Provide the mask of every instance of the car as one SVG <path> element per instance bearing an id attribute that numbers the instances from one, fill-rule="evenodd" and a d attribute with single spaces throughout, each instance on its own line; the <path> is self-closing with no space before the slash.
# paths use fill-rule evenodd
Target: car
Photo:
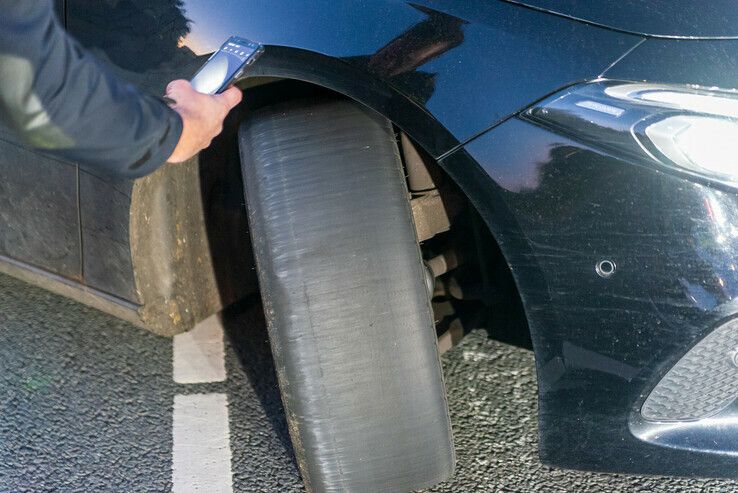
<path id="1" fill-rule="evenodd" d="M 297 464 L 309 491 L 412 491 L 441 482 L 453 474 L 455 458 L 439 355 L 472 327 L 488 326 L 494 336 L 531 345 L 537 362 L 540 460 L 557 467 L 616 472 L 725 477 L 738 475 L 738 199 L 738 12 L 730 1 L 638 0 L 579 2 L 568 0 L 368 0 L 364 2 L 192 0 L 57 0 L 57 10 L 69 32 L 121 76 L 158 96 L 170 80 L 189 77 L 228 36 L 237 35 L 264 43 L 265 53 L 237 82 L 246 100 L 227 120 L 223 134 L 197 158 L 134 181 L 114 178 L 25 149 L 10 132 L 0 129 L 0 270 L 164 335 L 180 333 L 239 299 L 260 293 Z"/>

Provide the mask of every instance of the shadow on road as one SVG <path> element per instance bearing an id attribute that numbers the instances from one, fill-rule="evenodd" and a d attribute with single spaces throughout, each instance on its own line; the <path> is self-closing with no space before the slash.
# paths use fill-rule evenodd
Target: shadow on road
<path id="1" fill-rule="evenodd" d="M 251 296 L 227 308 L 222 315 L 222 321 L 226 336 L 238 358 L 240 367 L 246 375 L 251 386 L 256 394 L 274 432 L 297 469 L 281 398 L 277 378 L 261 304 L 257 296 Z"/>

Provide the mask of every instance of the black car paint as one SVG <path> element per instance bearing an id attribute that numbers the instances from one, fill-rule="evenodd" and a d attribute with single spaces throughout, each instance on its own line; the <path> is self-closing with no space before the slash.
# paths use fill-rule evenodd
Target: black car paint
<path id="1" fill-rule="evenodd" d="M 694 40 L 673 40 L 649 39 L 640 45 L 628 56 L 602 75 L 608 78 L 627 80 L 642 80 L 662 83 L 685 84 L 695 84 L 707 87 L 717 87 L 730 90 L 738 87 L 738 40 L 718 40 L 714 41 Z"/>
<path id="2" fill-rule="evenodd" d="M 733 0 L 712 0 L 708 3 L 691 0 L 625 0 L 611 1 L 551 0 L 502 0 L 512 3 L 543 11 L 599 26 L 625 32 L 653 37 L 703 39 L 738 38 L 738 11 Z"/>
<path id="3" fill-rule="evenodd" d="M 640 442 L 628 429 L 629 416 L 664 372 L 716 324 L 735 313 L 736 273 L 725 268 L 735 256 L 735 242 L 719 243 L 719 228 L 704 205 L 715 200 L 730 219 L 738 218 L 735 195 L 618 156 L 539 127 L 516 116 L 521 110 L 562 87 L 600 76 L 735 88 L 730 76 L 738 65 L 738 40 L 655 40 L 627 32 L 678 37 L 733 35 L 730 13 L 713 6 L 701 6 L 699 19 L 682 19 L 677 12 L 634 20 L 646 3 L 638 1 L 588 3 L 551 15 L 536 9 L 550 7 L 550 2 L 535 2 L 535 9 L 493 0 L 458 2 L 446 0 L 410 2 L 379 0 L 356 3 L 203 1 L 165 2 L 67 0 L 68 29 L 125 77 L 160 95 L 169 79 L 191 76 L 204 57 L 230 35 L 243 35 L 266 44 L 268 50 L 251 75 L 296 78 L 328 87 L 372 107 L 401 127 L 434 156 L 465 191 L 490 226 L 516 279 L 527 313 L 537 359 L 540 394 L 541 456 L 546 462 L 567 467 L 638 472 L 730 476 L 738 473 L 738 461 L 724 454 L 691 452 Z M 108 236 L 122 258 L 127 258 L 125 209 L 127 184 L 116 184 L 120 201 L 105 201 L 110 189 L 92 185 L 80 191 L 82 204 L 98 204 L 95 213 L 82 209 L 84 229 Z M 131 283 L 106 277 L 103 261 L 85 250 L 83 282 L 131 300 Z M 73 278 L 83 269 L 68 269 L 50 253 L 28 249 L 45 258 L 21 259 Z M 607 280 L 597 275 L 594 265 L 601 260 L 614 260 L 618 271 Z M 177 44 L 185 18 L 192 20 L 182 47 Z M 29 219 L 9 208 L 16 228 Z M 0 168 L 12 164 L 3 157 Z M 41 164 L 28 173 L 41 173 Z"/>
<path id="4" fill-rule="evenodd" d="M 181 48 L 172 47 L 178 37 L 165 34 L 148 42 L 157 24 L 148 11 L 166 11 L 167 16 L 177 18 L 174 10 L 155 7 L 156 3 L 137 9 L 134 2 L 120 2 L 114 11 L 89 0 L 69 0 L 68 5 L 69 30 L 86 45 L 115 63 L 132 81 L 145 82 L 148 89 L 161 91 L 172 77 L 189 77 L 195 65 L 168 64 L 169 60 L 190 60 L 214 52 L 228 36 L 240 33 L 267 46 L 267 52 L 251 74 L 292 76 L 331 85 L 333 89 L 361 98 L 359 92 L 374 92 L 365 103 L 384 113 L 397 112 L 396 106 L 412 105 L 429 116 L 418 131 L 432 134 L 414 136 L 436 156 L 479 133 L 532 101 L 568 83 L 598 75 L 636 43 L 639 38 L 590 27 L 496 1 L 458 3 L 447 0 L 412 3 L 384 0 L 353 4 L 297 4 L 288 1 L 250 2 L 247 10 L 243 2 L 226 0 L 216 3 L 203 0 L 186 0 L 181 9 L 193 22 Z M 181 21 L 167 17 L 157 23 L 181 25 Z M 137 23 L 128 29 L 121 29 L 121 21 Z M 334 60 L 346 62 L 329 67 L 322 66 Z M 275 19 L 290 29 L 275 26 Z M 170 53 L 162 62 L 161 52 Z"/>
<path id="5" fill-rule="evenodd" d="M 444 160 L 444 166 L 463 186 L 474 187 L 479 194 L 477 205 L 499 242 L 519 286 L 528 318 L 536 354 L 539 385 L 540 451 L 543 461 L 565 467 L 648 473 L 735 476 L 738 466 L 734 457 L 666 448 L 640 441 L 629 432 L 630 413 L 637 412 L 644 396 L 689 348 L 737 310 L 738 276 L 733 265 L 737 243 L 725 230 L 738 219 L 737 196 L 661 170 L 644 160 L 625 160 L 515 117 Z M 596 264 L 609 259 L 618 267 L 614 275 L 605 279 L 596 274 Z M 722 224 L 716 220 L 713 209 L 719 207 L 726 219 Z"/>

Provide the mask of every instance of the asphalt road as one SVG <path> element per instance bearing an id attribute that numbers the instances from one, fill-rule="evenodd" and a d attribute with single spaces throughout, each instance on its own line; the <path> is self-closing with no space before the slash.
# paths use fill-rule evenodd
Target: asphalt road
<path id="1" fill-rule="evenodd" d="M 123 492 L 170 491 L 172 487 L 172 411 L 175 394 L 220 393 L 227 394 L 233 491 L 246 492 L 303 492 L 291 449 L 260 307 L 257 303 L 245 304 L 239 312 L 225 318 L 225 365 L 228 378 L 223 382 L 182 385 L 172 381 L 172 339 L 158 337 L 81 305 L 0 275 L 0 492 Z M 535 378 L 532 353 L 490 339 L 486 331 L 474 331 L 443 357 L 458 458 L 456 478 L 431 490 L 437 492 L 507 491 L 624 492 L 738 491 L 737 482 L 609 475 L 551 469 L 540 464 L 536 453 Z"/>

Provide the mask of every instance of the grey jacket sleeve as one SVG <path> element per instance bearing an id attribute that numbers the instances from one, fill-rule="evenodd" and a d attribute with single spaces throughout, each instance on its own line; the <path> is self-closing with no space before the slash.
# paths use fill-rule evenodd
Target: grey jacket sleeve
<path id="1" fill-rule="evenodd" d="M 182 118 L 161 101 L 122 81 L 104 67 L 65 32 L 56 18 L 51 0 L 0 0 L 0 121 L 15 131 L 29 145 L 60 159 L 77 163 L 89 169 L 112 176 L 137 177 L 153 171 L 167 160 L 176 146 L 182 130 Z"/>

